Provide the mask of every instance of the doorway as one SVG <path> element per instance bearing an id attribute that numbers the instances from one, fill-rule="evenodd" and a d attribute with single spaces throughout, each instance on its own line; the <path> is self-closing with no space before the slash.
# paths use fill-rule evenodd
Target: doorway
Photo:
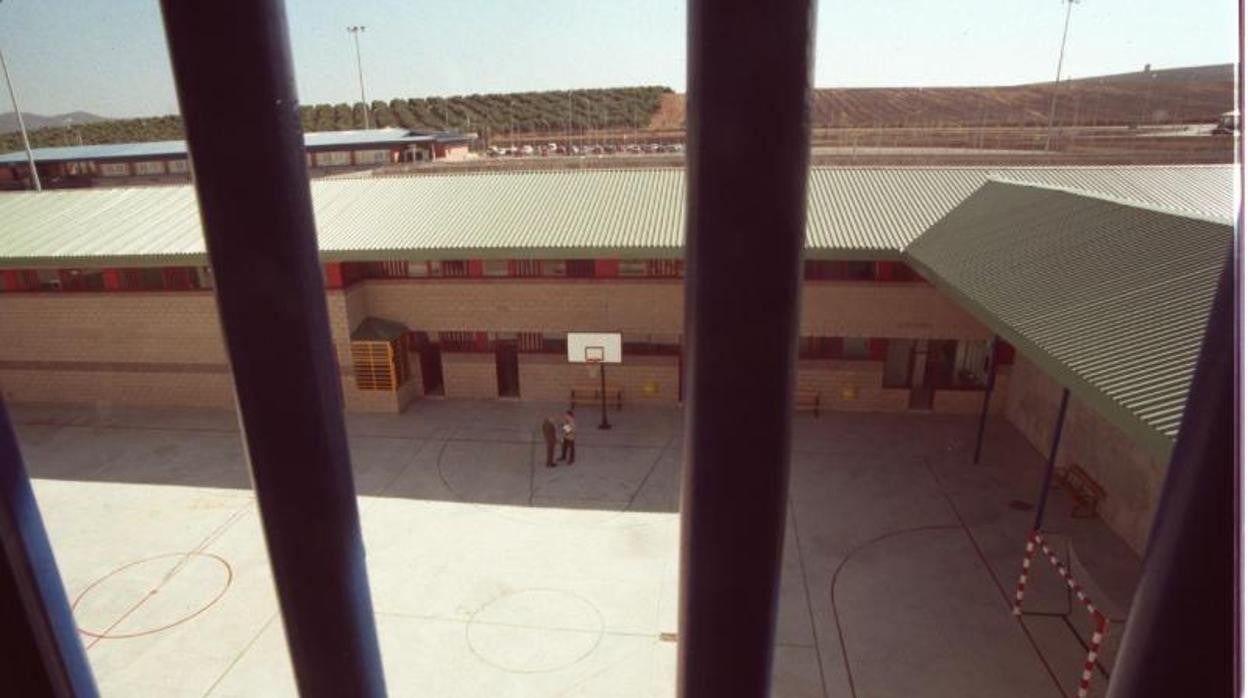
<path id="1" fill-rule="evenodd" d="M 918 410 L 930 410 L 933 406 L 935 389 L 952 387 L 957 345 L 956 340 L 918 340 L 914 345 L 911 379 L 911 393 L 908 408 Z"/>
<path id="2" fill-rule="evenodd" d="M 420 364 L 423 390 L 426 396 L 443 396 L 445 392 L 443 381 L 442 361 L 440 345 L 426 341 L 419 344 Z"/>
<path id="3" fill-rule="evenodd" d="M 499 397 L 516 398 L 520 397 L 519 380 L 518 353 L 518 344 L 516 340 L 495 340 L 495 352 Z"/>

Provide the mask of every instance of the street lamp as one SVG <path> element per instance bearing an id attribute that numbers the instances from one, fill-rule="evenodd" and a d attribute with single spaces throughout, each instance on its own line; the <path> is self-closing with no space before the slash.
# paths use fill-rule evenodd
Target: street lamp
<path id="1" fill-rule="evenodd" d="M 0 51 L 0 70 L 2 70 L 17 119 L 30 170 L 33 187 L 36 191 L 42 191 L 41 183 L 31 148 L 23 116 L 18 104 L 14 89 L 12 85 L 2 51 Z"/>
<path id="2" fill-rule="evenodd" d="M 1072 8 L 1078 0 L 1061 0 L 1067 4 L 1063 32 L 1059 53 L 1059 58 L 1057 66 L 1057 72 L 1054 83 L 1051 99 L 1048 126 L 1045 142 L 1045 152 L 1050 149 L 1053 132 L 1058 93 L 1060 86 L 1060 78 Z"/>
<path id="3" fill-rule="evenodd" d="M 369 106 L 365 96 L 365 91 L 359 40 L 359 34 L 365 31 L 366 27 L 361 25 L 354 25 L 347 27 L 347 31 L 353 35 L 355 45 L 357 61 L 357 69 L 359 80 L 361 96 L 361 101 L 363 105 L 364 119 L 364 125 L 365 129 L 370 129 L 369 116 Z"/>

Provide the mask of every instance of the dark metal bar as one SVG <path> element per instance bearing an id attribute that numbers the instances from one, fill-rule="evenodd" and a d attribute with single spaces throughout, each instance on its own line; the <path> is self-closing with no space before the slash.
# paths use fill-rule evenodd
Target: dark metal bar
<path id="1" fill-rule="evenodd" d="M 1144 696 L 1239 696 L 1241 688 L 1237 596 L 1242 591 L 1236 568 L 1240 563 L 1238 539 L 1243 504 L 1238 501 L 1240 437 L 1235 431 L 1237 403 L 1236 372 L 1237 334 L 1235 325 L 1233 261 L 1228 260 L 1212 309 L 1194 379 L 1152 526 L 1139 586 L 1136 591 L 1108 691 L 1109 698 Z"/>
<path id="2" fill-rule="evenodd" d="M 601 421 L 598 427 L 600 429 L 612 429 L 608 419 L 605 370 L 606 366 L 605 362 L 599 364 L 601 385 L 600 383 L 601 410 Z"/>
<path id="3" fill-rule="evenodd" d="M 973 463 L 978 464 L 981 454 L 984 434 L 991 398 L 995 383 L 997 364 L 996 353 L 998 338 L 994 335 L 988 345 L 988 365 L 985 390 L 977 432 Z"/>
<path id="4" fill-rule="evenodd" d="M 299 693 L 304 696 L 383 695 L 385 690 L 342 410 L 339 373 L 333 352 L 284 13 L 280 0 L 216 3 L 161 0 L 165 27 L 193 167 L 194 177 L 247 452 Z"/>
<path id="5" fill-rule="evenodd" d="M 788 482 L 790 437 L 809 150 L 808 102 L 813 8 L 809 0 L 760 3 L 749 0 L 690 0 L 688 40 L 688 212 L 686 244 L 685 323 L 688 404 L 683 476 L 678 694 L 683 698 L 769 696 Z M 751 147 L 750 134 L 768 133 L 766 147 Z"/>
<path id="6" fill-rule="evenodd" d="M 20 453 L 4 402 L 0 399 L 0 553 L 0 620 L 0 659 L 5 693 L 17 696 L 59 696 L 90 697 L 98 694 Z"/>
<path id="7" fill-rule="evenodd" d="M 1032 531 L 1040 531 L 1042 525 L 1050 490 L 1069 400 L 1069 390 L 1063 388 L 1059 409 L 1044 478 L 1038 499 Z"/>

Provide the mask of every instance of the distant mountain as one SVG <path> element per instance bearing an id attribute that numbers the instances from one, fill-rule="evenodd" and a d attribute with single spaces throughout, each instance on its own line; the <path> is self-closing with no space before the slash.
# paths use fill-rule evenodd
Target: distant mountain
<path id="1" fill-rule="evenodd" d="M 109 118 L 82 111 L 49 116 L 30 113 L 22 113 L 28 131 L 47 127 L 63 127 L 69 124 L 78 125 L 105 121 Z M 19 128 L 15 112 L 7 112 L 0 115 L 0 133 L 16 132 Z"/>

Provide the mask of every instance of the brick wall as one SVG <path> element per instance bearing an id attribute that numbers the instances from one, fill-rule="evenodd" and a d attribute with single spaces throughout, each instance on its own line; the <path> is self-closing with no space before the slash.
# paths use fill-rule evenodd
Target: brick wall
<path id="1" fill-rule="evenodd" d="M 984 392 L 979 390 L 935 390 L 933 397 L 933 412 L 959 414 L 979 414 L 982 408 Z M 990 413 L 999 414 L 1005 410 L 1009 390 L 1010 366 L 1000 366 L 998 370 L 998 374 L 989 406 Z"/>
<path id="2" fill-rule="evenodd" d="M 15 403 L 45 403 L 108 406 L 168 406 L 233 408 L 234 400 L 230 375 L 224 372 L 203 373 L 144 371 L 6 370 L 0 370 L 0 387 L 6 400 Z"/>
<path id="3" fill-rule="evenodd" d="M 444 280 L 420 281 L 368 281 L 361 285 L 366 289 L 368 314 L 406 324 L 412 329 L 435 330 L 543 331 L 553 335 L 574 331 L 606 330 L 646 334 L 658 333 L 679 334 L 683 325 L 681 285 L 679 281 L 648 281 L 644 282 L 579 280 L 543 281 L 511 281 L 474 279 L 462 281 Z"/>
<path id="4" fill-rule="evenodd" d="M 609 385 L 618 385 L 623 389 L 625 405 L 648 404 L 673 404 L 678 400 L 679 362 L 677 357 L 655 356 L 625 356 L 623 364 L 607 366 L 607 381 Z M 522 399 L 566 401 L 573 386 L 598 385 L 600 380 L 586 364 L 569 364 L 563 356 L 538 354 L 521 354 L 519 363 L 520 371 L 520 392 Z M 658 391 L 648 396 L 643 389 L 648 382 L 653 382 Z"/>
<path id="5" fill-rule="evenodd" d="M 1143 553 L 1168 465 L 1134 443 L 1119 429 L 1108 422 L 1082 401 L 1071 395 L 1057 457 L 1057 466 L 1078 464 L 1103 486 L 1107 494 L 1100 508 L 1100 517 L 1138 553 Z M 1061 386 L 1020 354 L 1014 363 L 1005 409 L 1007 418 L 1041 454 L 1047 457 L 1060 403 Z M 1054 492 L 1053 506 L 1070 506 L 1068 496 Z"/>
<path id="6" fill-rule="evenodd" d="M 816 282 L 803 283 L 801 317 L 801 334 L 811 336 L 884 337 L 952 339 L 986 339 L 991 336 L 990 331 L 931 286 L 917 283 L 888 283 Z"/>
<path id="7" fill-rule="evenodd" d="M 494 353 L 462 353 L 442 352 L 444 390 L 446 398 L 487 399 L 494 399 L 498 397 L 497 372 Z"/>
<path id="8" fill-rule="evenodd" d="M 209 292 L 113 293 L 65 293 L 0 293 L 0 360 L 53 361 L 211 363 L 226 365 L 226 359 L 213 295 Z"/>
<path id="9" fill-rule="evenodd" d="M 882 386 L 884 362 L 867 361 L 802 360 L 798 364 L 797 390 L 802 391 L 817 391 L 820 395 L 820 410 L 889 411 L 905 410 L 908 406 L 909 390 L 886 388 Z M 852 386 L 856 391 L 856 397 L 848 400 L 841 391 L 847 386 Z"/>

